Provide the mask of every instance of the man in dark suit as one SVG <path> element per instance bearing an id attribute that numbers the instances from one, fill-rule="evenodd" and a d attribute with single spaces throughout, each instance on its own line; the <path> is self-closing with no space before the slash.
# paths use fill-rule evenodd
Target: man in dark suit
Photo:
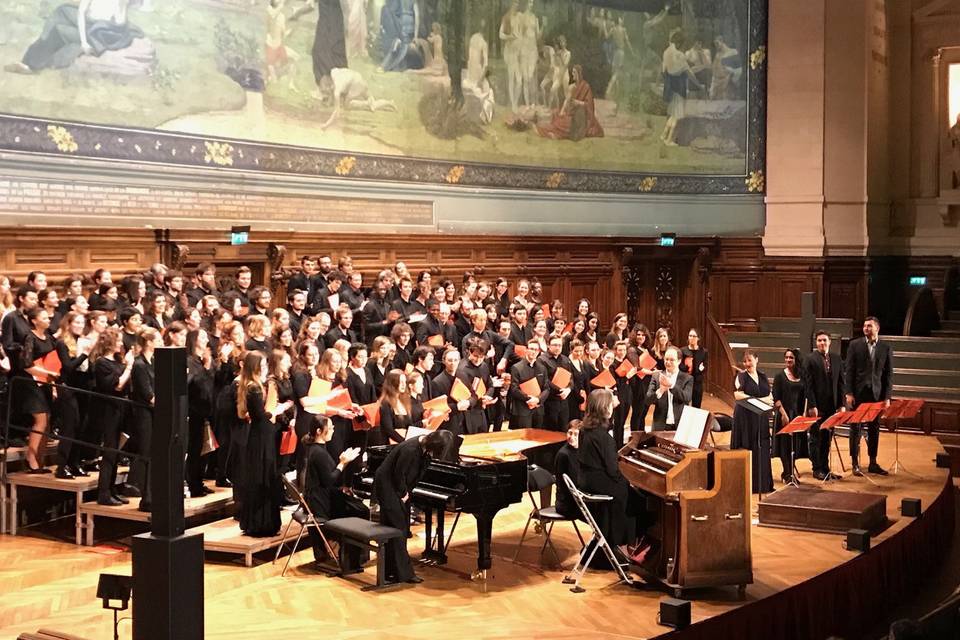
<path id="1" fill-rule="evenodd" d="M 308 301 L 313 299 L 315 291 L 312 282 L 312 277 L 315 273 L 316 263 L 314 259 L 308 255 L 303 255 L 300 259 L 301 270 L 291 275 L 286 286 L 288 291 L 297 290 L 305 291 Z"/>
<path id="2" fill-rule="evenodd" d="M 345 306 L 339 308 L 335 314 L 337 325 L 330 329 L 325 336 L 325 341 L 328 347 L 333 347 L 338 340 L 346 340 L 352 344 L 358 341 L 358 337 L 355 331 L 351 327 L 353 319 L 353 314 L 351 310 Z"/>
<path id="3" fill-rule="evenodd" d="M 509 400 L 509 417 L 511 429 L 517 429 L 534 427 L 538 428 L 542 426 L 544 414 L 544 405 L 551 391 L 545 367 L 538 359 L 540 352 L 539 343 L 535 340 L 530 340 L 526 345 L 526 350 L 524 358 L 510 368 L 511 384 L 508 394 Z M 539 390 L 539 394 L 531 395 L 519 387 L 534 379 Z"/>
<path id="4" fill-rule="evenodd" d="M 848 349 L 845 371 L 846 395 L 846 403 L 851 409 L 865 402 L 883 402 L 889 407 L 892 389 L 893 355 L 889 345 L 879 340 L 879 321 L 871 315 L 865 319 L 863 326 L 863 338 L 859 338 L 851 342 Z M 880 475 L 888 474 L 877 462 L 879 440 L 879 424 L 875 421 L 867 425 L 867 444 L 869 459 L 868 472 Z M 863 475 L 859 465 L 859 454 L 861 430 L 862 424 L 851 424 L 850 433 L 850 449 L 854 475 Z"/>
<path id="5" fill-rule="evenodd" d="M 691 403 L 693 388 L 693 380 L 692 376 L 679 370 L 680 351 L 671 345 L 664 354 L 664 371 L 657 371 L 652 375 L 646 394 L 646 403 L 654 405 L 653 426 L 653 431 L 674 430 L 679 423 L 684 406 Z"/>
<path id="6" fill-rule="evenodd" d="M 839 354 L 830 353 L 830 335 L 824 331 L 818 331 L 815 337 L 816 349 L 806 356 L 803 362 L 803 380 L 808 416 L 821 418 L 809 431 L 809 449 L 815 478 L 819 480 L 839 479 L 840 476 L 831 473 L 829 467 L 829 458 L 831 431 L 827 429 L 821 429 L 819 424 L 844 406 L 843 389 L 844 391 L 843 364 Z"/>

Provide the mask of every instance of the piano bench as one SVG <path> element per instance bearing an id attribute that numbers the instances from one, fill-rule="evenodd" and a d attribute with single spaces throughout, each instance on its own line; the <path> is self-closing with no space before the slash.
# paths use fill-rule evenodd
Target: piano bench
<path id="1" fill-rule="evenodd" d="M 406 535 L 399 529 L 382 525 L 357 517 L 349 517 L 329 520 L 323 523 L 322 527 L 325 534 L 332 534 L 339 537 L 341 545 L 348 545 L 367 550 L 377 555 L 377 584 L 363 587 L 363 591 L 377 590 L 394 585 L 385 583 L 385 561 L 384 554 L 380 553 L 380 548 L 387 542 L 394 539 L 403 539 Z"/>

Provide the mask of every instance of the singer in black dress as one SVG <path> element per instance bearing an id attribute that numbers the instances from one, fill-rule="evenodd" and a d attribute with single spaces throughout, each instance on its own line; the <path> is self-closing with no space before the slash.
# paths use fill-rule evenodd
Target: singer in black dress
<path id="1" fill-rule="evenodd" d="M 789 348 L 784 355 L 784 368 L 775 375 L 772 388 L 772 396 L 778 411 L 778 430 L 800 415 L 804 415 L 805 405 L 804 386 L 799 367 L 799 352 Z M 802 434 L 777 435 L 773 442 L 774 454 L 780 458 L 783 470 L 781 476 L 784 483 L 790 482 L 793 474 L 792 469 L 793 461 L 809 456 L 806 433 Z"/>
<path id="2" fill-rule="evenodd" d="M 749 449 L 752 455 L 752 491 L 767 493 L 773 491 L 773 484 L 770 454 L 770 430 L 768 424 L 762 422 L 761 417 L 747 409 L 737 405 L 734 410 L 734 421 L 730 445 L 731 449 Z M 745 370 L 739 373 L 735 380 L 735 396 L 737 400 L 752 398 L 769 399 L 771 392 L 769 380 L 763 372 L 757 370 L 758 359 L 756 353 L 749 349 L 744 352 L 743 366 Z"/>

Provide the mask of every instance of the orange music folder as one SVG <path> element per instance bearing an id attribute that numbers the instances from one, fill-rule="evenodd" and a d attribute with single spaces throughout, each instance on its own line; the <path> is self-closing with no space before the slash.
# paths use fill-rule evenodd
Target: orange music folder
<path id="1" fill-rule="evenodd" d="M 405 374 L 409 374 L 413 372 L 415 368 L 413 364 L 408 362 L 405 366 L 404 371 Z"/>
<path id="2" fill-rule="evenodd" d="M 373 428 L 380 425 L 380 402 L 375 402 L 360 406 L 368 428 Z"/>
<path id="3" fill-rule="evenodd" d="M 536 377 L 519 384 L 519 389 L 530 397 L 539 397 L 542 391 Z"/>
<path id="4" fill-rule="evenodd" d="M 572 322 L 568 322 L 564 328 L 563 333 L 571 333 L 573 329 L 574 323 Z"/>
<path id="5" fill-rule="evenodd" d="M 474 389 L 476 394 L 478 398 L 485 396 L 487 392 L 487 388 L 482 379 L 477 377 L 474 382 Z"/>
<path id="6" fill-rule="evenodd" d="M 796 433 L 804 432 L 811 428 L 816 423 L 819 418 L 811 417 L 798 416 L 778 431 L 776 435 L 786 435 Z"/>
<path id="7" fill-rule="evenodd" d="M 637 369 L 631 364 L 629 360 L 625 359 L 616 370 L 616 372 L 620 377 L 628 379 L 632 378 L 637 373 Z"/>
<path id="8" fill-rule="evenodd" d="M 543 304 L 542 307 L 541 307 L 545 318 L 549 318 L 551 314 L 551 309 L 549 304 Z"/>
<path id="9" fill-rule="evenodd" d="M 332 389 L 332 382 L 318 378 L 312 378 L 312 380 L 308 391 L 307 396 L 317 398 L 324 396 L 330 393 Z"/>
<path id="10" fill-rule="evenodd" d="M 444 396 L 439 396 L 423 403 L 423 408 L 425 413 L 429 412 L 432 416 L 439 413 L 450 413 L 450 408 L 447 396 L 443 395 Z"/>
<path id="11" fill-rule="evenodd" d="M 436 414 L 423 418 L 423 424 L 424 428 L 434 432 L 438 427 L 446 421 L 448 414 Z"/>
<path id="12" fill-rule="evenodd" d="M 442 347 L 444 344 L 444 338 L 441 334 L 437 334 L 428 337 L 427 342 L 428 346 L 438 347 Z"/>
<path id="13" fill-rule="evenodd" d="M 568 387 L 569 384 L 572 378 L 572 375 L 570 371 L 562 367 L 558 367 L 551 381 L 556 386 L 561 389 Z"/>
<path id="14" fill-rule="evenodd" d="M 688 373 L 693 373 L 693 364 L 694 360 L 692 356 L 688 356 L 683 359 L 683 363 Z"/>
<path id="15" fill-rule="evenodd" d="M 639 359 L 638 364 L 638 368 L 641 369 L 652 370 L 656 369 L 657 363 L 651 354 L 647 350 Z"/>
<path id="16" fill-rule="evenodd" d="M 608 369 L 605 368 L 596 376 L 590 382 L 594 387 L 609 388 L 615 386 L 616 382 L 613 376 Z"/>
<path id="17" fill-rule="evenodd" d="M 463 383 L 460 378 L 455 379 L 451 389 L 450 396 L 452 398 L 457 402 L 470 399 L 471 395 L 470 389 Z"/>
<path id="18" fill-rule="evenodd" d="M 520 344 L 514 346 L 514 352 L 517 356 L 521 358 L 525 357 L 528 348 L 524 345 L 518 345 Z"/>
<path id="19" fill-rule="evenodd" d="M 280 455 L 290 455 L 294 453 L 296 449 L 297 443 L 296 431 L 291 427 L 284 430 L 282 434 L 281 442 L 279 451 Z"/>
<path id="20" fill-rule="evenodd" d="M 276 411 L 279 402 L 278 397 L 278 389 L 275 383 L 272 382 L 267 384 L 267 388 L 265 402 L 264 406 L 266 411 L 273 415 Z"/>
<path id="21" fill-rule="evenodd" d="M 56 350 L 50 352 L 41 359 L 42 364 L 40 366 L 49 371 L 58 375 L 61 373 L 62 367 L 62 363 Z"/>
<path id="22" fill-rule="evenodd" d="M 326 398 L 326 405 L 328 408 L 341 409 L 350 409 L 352 406 L 352 401 L 349 394 L 349 390 L 345 387 L 340 387 L 329 394 Z"/>

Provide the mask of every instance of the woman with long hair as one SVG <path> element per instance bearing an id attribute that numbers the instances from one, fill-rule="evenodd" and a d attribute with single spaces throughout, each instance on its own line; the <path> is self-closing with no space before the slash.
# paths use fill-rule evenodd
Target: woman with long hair
<path id="1" fill-rule="evenodd" d="M 294 429 L 296 403 L 291 378 L 292 359 L 285 350 L 274 348 L 268 356 L 268 374 L 266 385 L 267 398 L 271 397 L 271 393 L 276 393 L 277 402 L 287 404 L 291 407 L 286 411 L 274 415 L 274 421 L 277 431 L 277 440 L 276 445 L 279 453 L 283 433 L 290 429 Z M 293 454 L 286 454 L 278 456 L 278 468 L 281 474 L 295 468 Z"/>
<path id="2" fill-rule="evenodd" d="M 422 399 L 425 386 L 425 379 L 423 374 L 417 369 L 405 374 L 406 388 L 410 403 L 410 416 L 412 425 L 418 425 L 422 424 L 424 412 Z"/>
<path id="3" fill-rule="evenodd" d="M 83 336 L 86 320 L 83 314 L 71 311 L 61 320 L 59 338 L 56 343 L 56 350 L 61 363 L 61 382 L 65 387 L 58 389 L 56 408 L 60 425 L 59 431 L 61 436 L 58 446 L 59 465 L 55 476 L 64 479 L 90 475 L 80 466 L 83 447 L 71 441 L 72 438 L 82 439 L 89 400 L 89 396 L 75 393 L 67 387 L 91 391 L 93 382 L 92 370 L 88 358 L 94 344 Z"/>
<path id="4" fill-rule="evenodd" d="M 413 333 L 411 328 L 407 323 L 401 322 L 397 322 L 391 331 L 390 336 L 391 340 L 396 346 L 396 352 L 393 358 L 392 367 L 397 369 L 404 370 L 408 364 L 412 364 L 412 355 L 413 345 L 411 340 Z"/>
<path id="5" fill-rule="evenodd" d="M 290 375 L 294 398 L 297 411 L 294 426 L 299 442 L 308 432 L 313 420 L 313 415 L 304 408 L 303 399 L 308 396 L 311 387 L 319 377 L 317 369 L 320 358 L 316 343 L 310 340 L 300 342 L 298 347 L 296 359 L 292 366 Z"/>
<path id="6" fill-rule="evenodd" d="M 774 377 L 772 395 L 778 418 L 778 430 L 797 417 L 804 414 L 806 401 L 801 371 L 799 350 L 787 349 L 784 353 L 784 366 Z M 794 434 L 776 436 L 774 440 L 774 454 L 779 456 L 782 466 L 781 480 L 786 484 L 793 479 L 793 460 L 803 457 L 808 457 L 806 438 L 794 437 Z"/>
<path id="7" fill-rule="evenodd" d="M 260 351 L 249 351 L 244 357 L 238 385 L 237 417 L 249 424 L 249 432 L 242 452 L 237 481 L 240 490 L 238 511 L 240 528 L 244 534 L 253 537 L 272 537 L 280 531 L 280 511 L 282 492 L 277 465 L 276 431 L 275 416 L 284 413 L 292 407 L 292 400 L 278 404 L 274 412 L 267 412 L 265 404 L 266 399 L 267 361 Z"/>
<path id="8" fill-rule="evenodd" d="M 656 332 L 651 350 L 651 354 L 654 358 L 657 364 L 656 369 L 661 371 L 665 370 L 663 361 L 663 357 L 667 349 L 672 345 L 668 328 L 660 327 Z"/>
<path id="9" fill-rule="evenodd" d="M 27 439 L 26 461 L 29 473 L 50 473 L 43 465 L 42 452 L 46 452 L 47 433 L 53 400 L 52 388 L 38 385 L 32 382 L 26 382 L 17 386 L 12 394 L 19 398 L 19 412 L 32 415 L 32 428 Z M 21 370 L 36 378 L 54 381 L 58 375 L 36 362 L 55 350 L 55 342 L 49 332 L 50 320 L 48 312 L 43 307 L 34 307 L 25 314 L 31 330 L 26 336 L 21 354 Z"/>
<path id="10" fill-rule="evenodd" d="M 327 444 L 331 454 L 337 456 L 347 448 L 348 434 L 352 428 L 352 422 L 357 413 L 352 405 L 350 409 L 327 406 L 325 415 L 331 418 L 335 426 L 334 438 Z M 328 349 L 322 354 L 318 368 L 318 374 L 320 378 L 331 383 L 331 389 L 335 390 L 346 386 L 346 368 L 344 359 L 339 351 L 335 349 Z"/>
<path id="11" fill-rule="evenodd" d="M 628 340 L 629 336 L 628 325 L 629 321 L 626 313 L 617 313 L 612 323 L 611 328 L 605 339 L 605 345 L 608 349 L 612 349 L 617 342 Z"/>
<path id="12" fill-rule="evenodd" d="M 601 342 L 598 335 L 599 319 L 598 313 L 590 312 L 586 318 L 586 328 L 583 334 L 583 341 L 586 343 L 594 341 L 600 344 Z"/>
<path id="13" fill-rule="evenodd" d="M 404 434 L 399 433 L 398 429 L 405 430 L 414 423 L 412 422 L 410 398 L 407 390 L 405 373 L 398 369 L 391 369 L 385 377 L 380 397 L 380 410 L 381 430 L 385 443 L 398 443 L 404 440 Z"/>
<path id="14" fill-rule="evenodd" d="M 133 367 L 134 354 L 131 350 L 124 357 L 122 341 L 119 329 L 110 326 L 101 333 L 89 356 L 94 369 L 94 391 L 101 395 L 92 397 L 90 404 L 90 413 L 91 423 L 98 425 L 102 433 L 102 443 L 108 450 L 104 451 L 99 469 L 98 490 L 98 504 L 113 506 L 128 503 L 127 499 L 117 493 L 116 486 L 116 471 L 117 455 L 116 451 L 119 446 L 120 425 L 124 414 L 124 404 L 117 399 L 126 397 Z"/>
<path id="15" fill-rule="evenodd" d="M 737 404 L 734 410 L 730 449 L 749 449 L 752 454 L 752 492 L 770 493 L 773 489 L 773 484 L 770 454 L 770 435 L 768 425 L 760 416 Z M 759 360 L 757 353 L 750 348 L 743 352 L 743 370 L 738 373 L 734 382 L 734 397 L 736 401 L 756 398 L 772 402 L 770 383 L 766 375 L 757 368 Z"/>
<path id="16" fill-rule="evenodd" d="M 216 458 L 216 487 L 232 487 L 230 478 L 236 467 L 246 430 L 238 418 L 235 410 L 238 400 L 236 383 L 246 351 L 244 347 L 246 339 L 242 324 L 236 320 L 223 325 L 223 333 L 215 361 L 214 386 L 214 433 L 219 445 Z M 240 438 L 235 444 L 234 437 Z"/>
<path id="17" fill-rule="evenodd" d="M 153 360 L 156 347 L 162 346 L 162 338 L 160 332 L 148 327 L 141 330 L 137 338 L 134 362 L 131 375 L 130 399 L 135 403 L 131 406 L 131 417 L 129 421 L 134 431 L 130 438 L 136 442 L 136 451 L 138 455 L 131 464 L 128 482 L 139 490 L 141 497 L 138 510 L 150 512 L 151 494 L 149 462 L 153 420 L 153 407 L 155 399 L 155 382 Z"/>
<path id="18" fill-rule="evenodd" d="M 653 370 L 641 367 L 641 362 L 650 352 L 653 342 L 653 338 L 648 328 L 644 324 L 638 323 L 632 327 L 628 342 L 627 357 L 633 365 L 637 367 L 636 382 L 633 387 L 630 401 L 631 407 L 630 428 L 631 432 L 644 430 L 649 406 L 646 402 L 645 396 Z"/>
<path id="19" fill-rule="evenodd" d="M 289 326 L 285 327 L 277 326 L 273 329 L 270 341 L 274 349 L 278 349 L 283 351 L 290 357 L 291 361 L 296 358 L 296 350 L 294 347 L 294 338 L 292 329 Z"/>
<path id="20" fill-rule="evenodd" d="M 579 420 L 583 414 L 582 406 L 585 405 L 589 383 L 590 370 L 586 361 L 584 344 L 578 340 L 573 340 L 570 344 L 570 360 L 572 367 L 572 390 L 567 399 L 568 403 L 569 415 L 573 420 Z"/>
<path id="21" fill-rule="evenodd" d="M 377 336 L 373 341 L 370 351 L 366 367 L 375 390 L 375 394 L 378 398 L 382 388 L 384 377 L 391 367 L 390 356 L 391 339 L 386 336 Z"/>
<path id="22" fill-rule="evenodd" d="M 693 377 L 694 385 L 691 406 L 700 408 L 702 404 L 704 380 L 708 356 L 706 348 L 701 346 L 699 333 L 695 328 L 691 328 L 688 333 L 688 344 L 681 350 L 682 360 L 680 370 L 688 373 Z"/>

